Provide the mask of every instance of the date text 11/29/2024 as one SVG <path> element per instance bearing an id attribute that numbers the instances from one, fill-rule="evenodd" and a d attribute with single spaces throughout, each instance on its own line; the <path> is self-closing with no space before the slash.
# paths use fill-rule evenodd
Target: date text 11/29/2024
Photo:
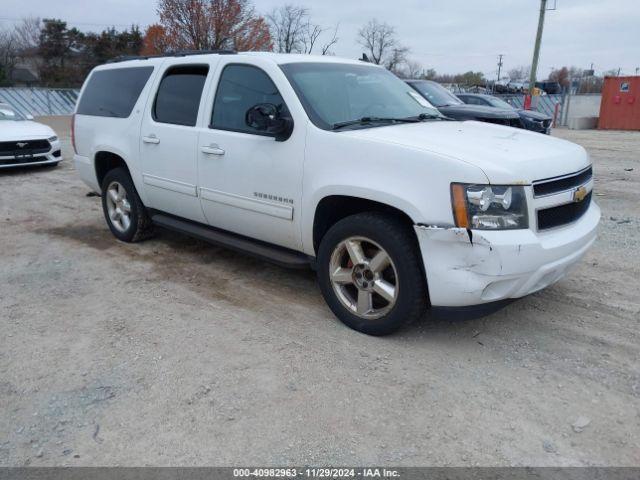
<path id="1" fill-rule="evenodd" d="M 233 477 L 268 477 L 275 478 L 279 477 L 284 478 L 304 477 L 311 478 L 353 478 L 357 477 L 368 478 L 392 478 L 401 476 L 397 470 L 382 468 L 237 468 L 233 470 Z"/>

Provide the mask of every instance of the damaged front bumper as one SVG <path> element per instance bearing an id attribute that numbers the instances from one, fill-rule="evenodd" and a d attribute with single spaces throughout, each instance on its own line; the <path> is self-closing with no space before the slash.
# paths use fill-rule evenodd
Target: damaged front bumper
<path id="1" fill-rule="evenodd" d="M 415 227 L 425 267 L 431 306 L 454 307 L 475 305 L 524 296 L 542 289 L 560 280 L 580 259 L 595 241 L 597 227 L 600 217 L 600 208 L 593 202 L 588 211 L 577 221 L 569 226 L 538 234 L 531 230 L 504 230 L 500 231 L 474 230 L 467 231 L 463 228 L 421 225 Z"/>

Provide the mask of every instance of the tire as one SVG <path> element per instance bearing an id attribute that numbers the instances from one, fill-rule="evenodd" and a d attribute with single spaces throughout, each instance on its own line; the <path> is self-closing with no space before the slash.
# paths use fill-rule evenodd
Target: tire
<path id="1" fill-rule="evenodd" d="M 102 206 L 105 219 L 113 235 L 120 240 L 126 242 L 136 242 L 149 237 L 153 232 L 153 225 L 143 204 L 138 195 L 132 180 L 126 168 L 119 167 L 109 171 L 105 176 L 102 183 Z"/>
<path id="2" fill-rule="evenodd" d="M 349 216 L 333 225 L 322 239 L 318 253 L 318 279 L 323 296 L 336 317 L 349 327 L 363 333 L 376 336 L 387 335 L 420 318 L 426 310 L 428 295 L 426 282 L 422 267 L 422 260 L 417 241 L 411 228 L 393 215 L 372 212 Z"/>

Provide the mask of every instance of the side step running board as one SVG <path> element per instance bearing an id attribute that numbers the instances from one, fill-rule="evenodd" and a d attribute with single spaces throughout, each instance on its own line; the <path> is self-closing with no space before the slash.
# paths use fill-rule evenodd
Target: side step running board
<path id="1" fill-rule="evenodd" d="M 311 259 L 305 254 L 255 240 L 236 234 L 200 224 L 180 219 L 160 213 L 150 212 L 153 223 L 159 226 L 192 236 L 210 243 L 236 250 L 267 261 L 289 268 L 309 268 Z"/>

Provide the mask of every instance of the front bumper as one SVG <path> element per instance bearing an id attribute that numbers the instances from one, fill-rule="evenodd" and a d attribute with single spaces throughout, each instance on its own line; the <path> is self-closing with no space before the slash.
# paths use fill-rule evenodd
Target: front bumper
<path id="1" fill-rule="evenodd" d="M 549 135 L 551 134 L 552 122 L 550 121 L 542 123 L 536 123 L 522 120 L 522 128 L 527 130 Z"/>
<path id="2" fill-rule="evenodd" d="M 473 230 L 469 233 L 465 228 L 426 226 L 416 225 L 415 229 L 423 258 L 428 285 L 431 306 L 454 307 L 475 305 L 507 299 L 522 297 L 542 289 L 558 281 L 579 261 L 596 239 L 601 210 L 593 201 L 588 211 L 577 221 L 567 226 L 543 233 L 536 233 L 532 230 L 488 231 Z"/>

